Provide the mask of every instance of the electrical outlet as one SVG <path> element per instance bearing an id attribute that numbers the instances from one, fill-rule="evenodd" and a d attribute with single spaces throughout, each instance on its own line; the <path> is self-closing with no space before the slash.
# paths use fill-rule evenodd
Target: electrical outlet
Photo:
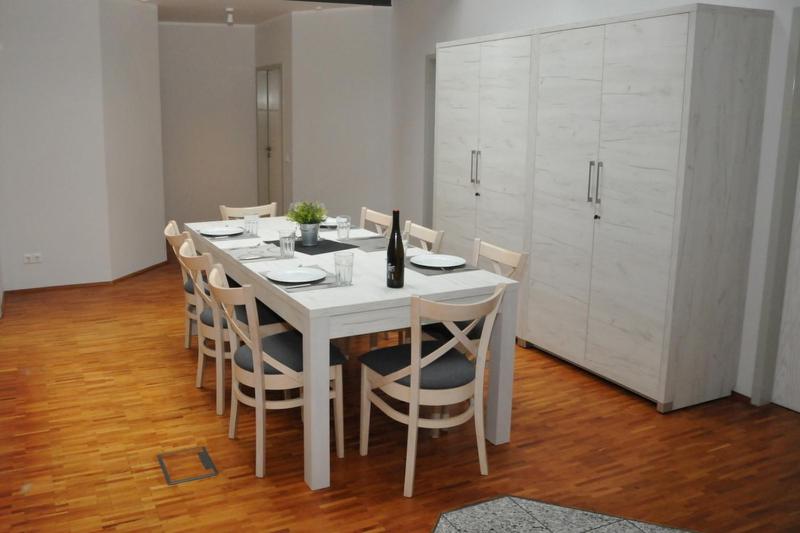
<path id="1" fill-rule="evenodd" d="M 24 264 L 34 264 L 42 262 L 42 256 L 41 252 L 36 252 L 34 253 L 28 253 L 24 254 L 23 259 Z"/>

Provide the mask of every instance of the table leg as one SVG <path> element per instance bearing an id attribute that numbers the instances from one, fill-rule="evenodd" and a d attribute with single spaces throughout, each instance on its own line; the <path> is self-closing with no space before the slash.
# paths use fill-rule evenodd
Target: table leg
<path id="1" fill-rule="evenodd" d="M 500 311 L 495 322 L 490 343 L 491 357 L 489 364 L 489 392 L 487 401 L 486 422 L 486 438 L 495 445 L 506 443 L 510 441 L 510 433 L 513 387 L 515 350 L 517 315 L 517 286 L 509 286 L 504 296 Z"/>
<path id="2" fill-rule="evenodd" d="M 328 317 L 311 318 L 307 331 L 303 333 L 304 405 L 304 475 L 306 483 L 312 490 L 325 488 L 330 485 L 329 398 L 329 325 Z"/>

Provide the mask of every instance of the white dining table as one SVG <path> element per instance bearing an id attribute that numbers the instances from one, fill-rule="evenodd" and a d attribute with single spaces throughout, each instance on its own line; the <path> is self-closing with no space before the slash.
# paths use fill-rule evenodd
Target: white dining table
<path id="1" fill-rule="evenodd" d="M 252 285 L 255 295 L 303 335 L 304 423 L 304 478 L 310 489 L 321 489 L 330 486 L 329 355 L 329 340 L 410 327 L 410 298 L 415 295 L 438 301 L 465 303 L 488 297 L 500 283 L 508 284 L 490 342 L 489 389 L 485 422 L 487 439 L 496 446 L 510 441 L 510 433 L 517 313 L 518 283 L 483 269 L 457 271 L 428 276 L 406 267 L 404 288 L 394 289 L 386 287 L 386 251 L 369 252 L 354 247 L 353 285 L 290 292 L 266 279 L 263 274 L 269 271 L 295 268 L 299 266 L 316 266 L 334 273 L 334 253 L 308 255 L 296 250 L 294 258 L 240 261 L 228 250 L 237 240 L 206 238 L 199 233 L 203 228 L 222 225 L 243 225 L 242 221 L 212 221 L 185 224 L 197 250 L 210 253 L 216 262 L 222 264 L 227 274 L 241 284 Z M 261 218 L 258 223 L 258 239 L 278 241 L 278 229 L 291 227 L 292 223 L 284 217 Z M 351 238 L 376 235 L 364 229 L 352 229 Z M 320 232 L 320 238 L 336 240 L 336 229 Z M 241 245 L 259 242 L 254 239 L 239 239 Z"/>

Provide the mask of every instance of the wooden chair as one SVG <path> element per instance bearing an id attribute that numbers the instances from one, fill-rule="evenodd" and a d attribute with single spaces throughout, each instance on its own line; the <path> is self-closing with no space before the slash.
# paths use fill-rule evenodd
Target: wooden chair
<path id="1" fill-rule="evenodd" d="M 416 224 L 409 220 L 405 222 L 404 232 L 403 233 L 410 242 L 412 238 L 422 248 L 433 253 L 439 253 L 442 241 L 444 235 L 444 231 L 434 230 L 421 225 Z"/>
<path id="2" fill-rule="evenodd" d="M 376 232 L 380 235 L 387 235 L 391 229 L 392 223 L 392 216 L 376 211 L 370 209 L 366 207 L 361 207 L 360 226 L 361 228 L 368 229 L 366 225 L 368 223 L 373 224 Z"/>
<path id="3" fill-rule="evenodd" d="M 235 350 L 232 363 L 231 409 L 229 427 L 229 438 L 235 438 L 238 418 L 238 406 L 240 402 L 255 408 L 256 424 L 256 477 L 265 477 L 265 411 L 269 409 L 285 409 L 303 406 L 303 397 L 287 398 L 286 393 L 281 400 L 267 400 L 265 392 L 274 390 L 287 392 L 292 389 L 303 389 L 303 339 L 299 332 L 291 331 L 264 337 L 255 326 L 257 315 L 256 300 L 251 286 L 247 285 L 236 288 L 229 287 L 223 268 L 217 263 L 209 273 L 209 283 L 214 299 L 220 303 L 221 308 L 231 327 L 231 337 L 236 336 L 244 343 Z M 342 368 L 345 358 L 339 349 L 330 343 L 330 398 L 334 400 L 334 422 L 337 457 L 344 458 L 343 413 L 343 375 Z M 235 319 L 237 309 L 243 309 L 248 319 L 246 324 Z M 253 397 L 242 390 L 240 384 L 254 389 Z"/>
<path id="4" fill-rule="evenodd" d="M 239 219 L 243 218 L 247 215 L 257 215 L 260 217 L 272 217 L 277 215 L 277 202 L 273 202 L 269 204 L 251 207 L 229 207 L 221 204 L 219 207 L 222 220 Z"/>
<path id="5" fill-rule="evenodd" d="M 188 232 L 181 233 L 176 221 L 172 220 L 167 223 L 164 229 L 164 235 L 180 265 L 183 284 L 183 288 L 185 303 L 185 327 L 184 344 L 187 349 L 191 347 L 191 338 L 192 332 L 197 326 L 197 312 L 195 304 L 194 289 L 194 283 L 188 271 L 183 263 L 180 259 L 178 251 L 183 242 L 190 238 Z"/>
<path id="6" fill-rule="evenodd" d="M 196 387 L 202 389 L 206 358 L 214 358 L 216 369 L 216 413 L 220 415 L 224 414 L 225 406 L 224 392 L 225 388 L 225 359 L 231 359 L 236 348 L 235 338 L 231 337 L 229 327 L 230 322 L 222 316 L 219 305 L 212 296 L 206 281 L 213 264 L 210 254 L 197 255 L 193 241 L 189 238 L 179 248 L 179 257 L 188 270 L 194 283 L 195 308 L 199 310 L 197 326 L 198 352 Z M 280 317 L 262 304 L 257 310 L 257 327 L 266 335 L 286 331 L 286 325 Z M 247 323 L 249 317 L 241 309 L 237 316 L 237 320 Z M 206 341 L 213 341 L 213 347 L 208 345 Z M 224 349 L 227 341 L 229 348 Z"/>
<path id="7" fill-rule="evenodd" d="M 488 299 L 472 304 L 444 304 L 412 296 L 411 303 L 411 343 L 372 351 L 362 356 L 360 432 L 360 455 L 367 455 L 368 447 L 370 411 L 372 403 L 391 418 L 408 426 L 404 496 L 411 497 L 413 493 L 418 428 L 439 428 L 454 427 L 474 418 L 481 475 L 488 475 L 484 430 L 483 405 L 483 379 L 489 340 L 505 287 L 502 283 Z M 421 321 L 428 319 L 443 322 L 452 336 L 448 341 L 422 341 Z M 444 406 L 460 404 L 470 399 L 464 411 L 449 418 L 424 418 L 420 416 L 420 406 Z M 409 404 L 408 414 L 398 411 L 387 403 L 375 390 L 379 390 L 389 397 Z M 467 337 L 482 319 L 485 323 L 481 336 L 476 340 Z M 469 321 L 463 329 L 455 324 L 461 321 Z M 455 349 L 459 344 L 465 353 Z"/>
<path id="8" fill-rule="evenodd" d="M 472 256 L 469 261 L 470 266 L 488 266 L 497 274 L 510 278 L 521 283 L 528 254 L 505 249 L 475 238 Z M 423 333 L 432 338 L 440 339 L 449 337 L 449 333 L 442 323 L 433 323 L 423 326 Z M 480 337 L 482 324 L 479 323 L 470 335 L 474 339 Z M 464 323 L 458 325 L 463 328 Z"/>

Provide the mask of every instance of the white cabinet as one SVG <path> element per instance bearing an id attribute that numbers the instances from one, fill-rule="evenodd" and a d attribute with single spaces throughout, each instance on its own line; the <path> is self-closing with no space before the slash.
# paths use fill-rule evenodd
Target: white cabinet
<path id="1" fill-rule="evenodd" d="M 466 255 L 473 236 L 530 253 L 519 337 L 657 402 L 662 412 L 729 395 L 735 381 L 749 259 L 772 17 L 772 12 L 718 6 L 694 5 L 599 22 L 532 31 L 528 37 L 496 38 L 438 46 L 435 225 L 444 230 L 447 250 Z M 463 103 L 456 113 L 453 102 Z"/>
<path id="2" fill-rule="evenodd" d="M 475 236 L 500 245 L 516 249 L 523 248 L 527 189 L 528 123 L 531 50 L 531 38 L 527 36 L 444 48 L 437 51 L 434 227 L 445 231 L 442 250 L 466 257 L 470 256 Z"/>

